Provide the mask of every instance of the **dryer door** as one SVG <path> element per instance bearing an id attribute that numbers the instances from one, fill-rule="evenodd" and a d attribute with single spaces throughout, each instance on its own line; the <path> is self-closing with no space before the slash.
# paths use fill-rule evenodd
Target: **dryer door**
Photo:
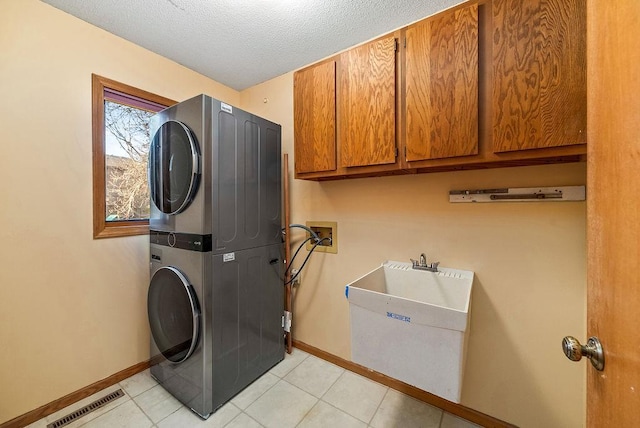
<path id="1" fill-rule="evenodd" d="M 186 209 L 196 194 L 200 178 L 200 152 L 196 138 L 187 126 L 180 122 L 171 120 L 162 124 L 153 137 L 149 151 L 149 184 L 151 199 L 158 209 L 166 214 L 177 214 Z"/>
<path id="2" fill-rule="evenodd" d="M 200 311 L 195 292 L 185 276 L 177 269 L 173 267 L 162 267 L 155 272 L 151 280 L 148 292 L 148 314 L 152 337 L 157 347 L 166 359 L 175 363 L 183 362 L 192 354 L 196 347 L 199 335 L 200 321 Z"/>

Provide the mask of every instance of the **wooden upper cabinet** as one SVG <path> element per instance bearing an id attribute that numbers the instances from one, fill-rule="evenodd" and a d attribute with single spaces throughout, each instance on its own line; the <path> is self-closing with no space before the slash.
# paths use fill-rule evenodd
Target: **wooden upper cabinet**
<path id="1" fill-rule="evenodd" d="M 478 6 L 474 4 L 413 25 L 406 30 L 405 74 L 406 80 L 406 161 L 414 161 L 472 155 L 478 154 Z"/>
<path id="2" fill-rule="evenodd" d="M 295 178 L 321 180 L 393 174 L 581 161 L 586 153 L 586 0 L 487 0 L 459 5 L 372 41 L 343 52 L 294 74 Z M 398 148 L 403 150 L 403 157 L 398 160 Z"/>
<path id="3" fill-rule="evenodd" d="M 586 143 L 586 0 L 492 0 L 493 47 L 493 147 L 495 152 L 502 152 L 580 144 Z"/>
<path id="4" fill-rule="evenodd" d="M 365 166 L 396 163 L 396 37 L 389 36 L 346 51 L 340 55 L 340 80 L 338 104 L 340 151 L 340 166 L 344 167 Z"/>
<path id="5" fill-rule="evenodd" d="M 331 171 L 336 170 L 336 61 L 329 61 L 294 73 L 294 123 L 295 159 L 295 173 L 301 173 Z"/>

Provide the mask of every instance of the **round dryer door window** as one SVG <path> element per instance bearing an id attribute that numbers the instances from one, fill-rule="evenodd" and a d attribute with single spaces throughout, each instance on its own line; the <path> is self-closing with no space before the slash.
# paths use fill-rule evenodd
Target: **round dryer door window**
<path id="1" fill-rule="evenodd" d="M 173 267 L 162 267 L 155 272 L 151 280 L 148 292 L 148 313 L 151 332 L 154 341 L 159 350 L 166 359 L 175 363 L 183 362 L 192 354 L 197 344 L 199 332 L 200 313 L 196 295 L 185 276 L 177 269 Z"/>
<path id="2" fill-rule="evenodd" d="M 196 193 L 200 178 L 200 161 L 199 148 L 195 137 L 186 125 L 177 121 L 166 121 L 156 132 L 151 143 L 149 154 L 149 183 L 151 199 L 157 208 L 166 214 L 177 214 L 186 209 Z"/>

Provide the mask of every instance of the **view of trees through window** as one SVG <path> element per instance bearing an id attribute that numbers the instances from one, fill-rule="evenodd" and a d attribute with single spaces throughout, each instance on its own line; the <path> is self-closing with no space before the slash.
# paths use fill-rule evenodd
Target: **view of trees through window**
<path id="1" fill-rule="evenodd" d="M 150 143 L 149 120 L 154 113 L 149 111 L 108 100 L 104 101 L 105 153 L 106 221 L 115 221 L 145 219 L 149 219 L 149 192 L 147 180 L 147 161 Z"/>

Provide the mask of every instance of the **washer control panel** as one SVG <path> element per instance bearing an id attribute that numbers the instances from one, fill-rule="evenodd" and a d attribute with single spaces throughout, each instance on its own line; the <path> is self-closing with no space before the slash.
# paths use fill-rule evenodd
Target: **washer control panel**
<path id="1" fill-rule="evenodd" d="M 193 251 L 204 252 L 208 252 L 212 250 L 212 235 L 205 235 L 182 233 L 168 232 L 164 231 L 150 230 L 150 243 Z"/>

